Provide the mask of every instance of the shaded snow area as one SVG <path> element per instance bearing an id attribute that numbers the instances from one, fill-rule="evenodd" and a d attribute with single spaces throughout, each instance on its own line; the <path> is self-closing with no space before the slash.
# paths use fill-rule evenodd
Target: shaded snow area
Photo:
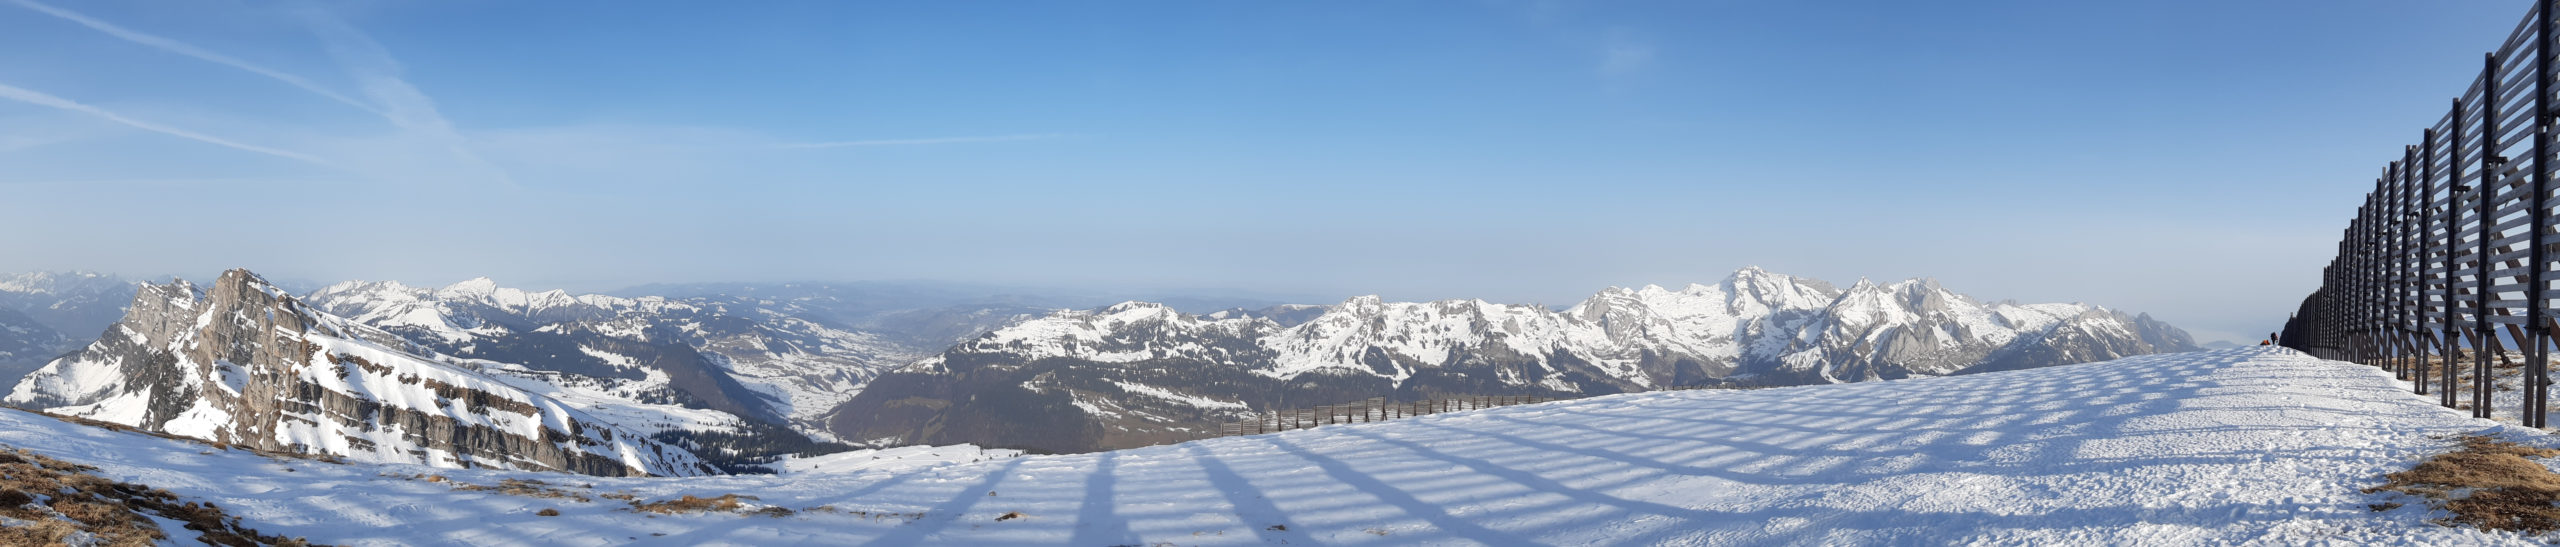
<path id="1" fill-rule="evenodd" d="M 1083 455 L 1031 456 L 907 469 L 806 470 L 788 475 L 637 479 L 281 460 L 70 424 L 18 412 L 0 412 L 0 443 L 102 468 L 99 474 L 213 500 L 261 530 L 331 543 L 388 544 L 1157 544 L 1594 544 L 1657 545 L 1994 543 L 2016 545 L 2297 543 L 2372 544 L 2533 543 L 2533 538 L 2435 526 L 2424 503 L 2398 494 L 2362 494 L 2388 473 L 2455 445 L 2454 435 L 2483 432 L 2538 446 L 2560 446 L 2549 438 L 2435 407 L 2377 369 L 2273 349 L 2244 348 L 1965 376 L 1744 391 L 1679 391 L 1612 396 Z M 709 513 L 633 513 L 633 502 L 754 495 Z M 493 485 L 510 478 L 547 480 L 573 496 L 552 498 L 453 488 L 455 484 Z M 2378 513 L 2369 507 L 2387 501 L 2410 506 Z M 441 472 L 444 482 L 403 478 Z"/>

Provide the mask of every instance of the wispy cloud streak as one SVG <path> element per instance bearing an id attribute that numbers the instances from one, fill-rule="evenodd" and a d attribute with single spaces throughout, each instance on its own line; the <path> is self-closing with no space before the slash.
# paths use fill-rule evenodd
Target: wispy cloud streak
<path id="1" fill-rule="evenodd" d="M 297 11 L 345 72 L 356 81 L 363 99 L 339 93 L 306 78 L 263 66 L 172 39 L 137 31 L 66 9 L 31 0 L 0 0 L 20 7 L 70 21 L 117 38 L 165 51 L 234 68 L 282 82 L 313 94 L 372 113 L 420 141 L 441 148 L 465 165 L 509 185 L 512 181 L 503 170 L 481 158 L 468 147 L 468 141 L 436 108 L 431 98 L 401 77 L 401 66 L 372 38 L 313 4 Z"/>
<path id="2" fill-rule="evenodd" d="M 807 149 L 896 146 L 997 142 L 1039 140 L 1059 138 L 1065 136 L 1057 134 L 1022 134 L 1014 135 L 903 139 L 865 140 L 785 144 L 781 147 Z"/>
<path id="3" fill-rule="evenodd" d="M 341 68 L 360 83 L 364 94 L 382 105 L 384 118 L 401 129 L 442 147 L 455 158 L 504 184 L 512 186 L 515 182 L 502 168 L 486 160 L 471 149 L 470 143 L 437 108 L 432 98 L 402 77 L 403 67 L 387 50 L 361 30 L 316 7 L 302 11 L 306 22 Z"/>
<path id="4" fill-rule="evenodd" d="M 311 155 L 249 144 L 127 117 L 111 111 L 44 93 L 0 83 L 0 98 L 86 114 L 135 128 L 251 152 L 292 159 L 320 165 L 329 165 L 326 161 Z"/>
<path id="5" fill-rule="evenodd" d="M 282 82 L 322 97 L 370 112 L 386 115 L 381 109 L 357 99 L 338 93 L 305 78 L 265 67 L 168 38 L 136 31 L 68 10 L 30 0 L 7 0 L 8 2 L 33 11 L 70 21 L 117 38 L 169 52 L 235 68 Z"/>

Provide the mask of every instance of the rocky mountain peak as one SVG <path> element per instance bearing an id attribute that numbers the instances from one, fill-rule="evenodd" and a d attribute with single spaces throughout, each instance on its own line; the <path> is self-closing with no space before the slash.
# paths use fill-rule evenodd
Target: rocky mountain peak
<path id="1" fill-rule="evenodd" d="M 1160 303 L 1137 301 L 1126 301 L 1103 308 L 1101 313 L 1107 315 L 1116 315 L 1132 313 L 1150 314 L 1173 311 L 1170 307 Z"/>
<path id="2" fill-rule="evenodd" d="M 1349 298 L 1333 308 L 1337 311 L 1357 316 L 1373 316 L 1382 312 L 1384 306 L 1383 299 L 1378 295 L 1363 295 Z"/>
<path id="3" fill-rule="evenodd" d="M 1943 288 L 1932 278 L 1923 277 L 1896 283 L 1892 288 L 1900 297 L 1902 305 L 1916 312 L 1924 313 L 1948 311 L 1956 301 L 1966 298 Z"/>
<path id="4" fill-rule="evenodd" d="M 496 293 L 500 287 L 493 279 L 483 276 L 451 284 L 437 290 L 438 296 L 466 296 L 487 297 Z"/>
<path id="5" fill-rule="evenodd" d="M 1841 291 L 1826 282 L 1771 272 L 1755 267 L 1746 267 L 1729 276 L 1720 285 L 1728 300 L 1728 306 L 1733 314 L 1754 315 L 1780 309 L 1820 309 L 1836 298 Z"/>

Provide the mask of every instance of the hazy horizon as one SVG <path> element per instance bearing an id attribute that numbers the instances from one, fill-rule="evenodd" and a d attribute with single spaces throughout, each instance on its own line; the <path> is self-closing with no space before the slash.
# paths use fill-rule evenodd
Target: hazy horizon
<path id="1" fill-rule="evenodd" d="M 193 4 L 0 0 L 0 232 L 0 272 L 95 270 L 129 276 L 207 276 L 233 266 L 318 283 L 368 278 L 433 286 L 486 275 L 509 287 L 599 292 L 652 283 L 906 280 L 1099 290 L 1227 290 L 1334 300 L 1353 295 L 1552 304 L 1575 302 L 1604 287 L 1712 283 L 1745 264 L 1840 283 L 1930 277 L 1978 299 L 2086 303 L 2153 315 L 2209 340 L 2252 341 L 2277 328 L 2317 280 L 2379 157 L 2416 138 L 2524 6 L 2519 1 L 2451 4 L 1977 3 L 1505 2 L 1301 5 L 1156 2 L 1009 5 L 767 4 L 748 9 L 656 3 L 314 2 Z"/>

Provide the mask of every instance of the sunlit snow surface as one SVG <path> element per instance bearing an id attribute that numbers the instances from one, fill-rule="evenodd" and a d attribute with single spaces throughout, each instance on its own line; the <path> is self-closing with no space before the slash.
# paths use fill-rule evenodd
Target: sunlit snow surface
<path id="1" fill-rule="evenodd" d="M 1967 376 L 1746 391 L 1691 391 L 1633 394 L 1085 455 L 1024 457 L 926 468 L 681 479 L 606 479 L 553 474 L 281 461 L 53 421 L 24 413 L 0 412 L 0 442 L 99 467 L 107 475 L 213 500 L 259 529 L 334 543 L 487 544 L 1142 544 L 1887 544 L 1999 543 L 2021 545 L 2295 543 L 2376 544 L 2528 543 L 2527 538 L 2437 527 L 2417 500 L 2359 491 L 2451 443 L 2450 435 L 2490 430 L 2538 446 L 2560 446 L 2550 439 L 2437 407 L 2371 367 L 2311 359 L 2287 350 L 2246 348 Z M 644 518 L 613 499 L 585 503 L 451 490 L 447 485 L 379 476 L 424 471 L 486 485 L 511 476 L 540 478 L 660 499 L 737 493 L 794 510 L 824 505 L 876 515 L 806 512 L 780 518 L 721 514 Z M 2411 505 L 2383 513 L 2367 506 L 2389 500 Z"/>

